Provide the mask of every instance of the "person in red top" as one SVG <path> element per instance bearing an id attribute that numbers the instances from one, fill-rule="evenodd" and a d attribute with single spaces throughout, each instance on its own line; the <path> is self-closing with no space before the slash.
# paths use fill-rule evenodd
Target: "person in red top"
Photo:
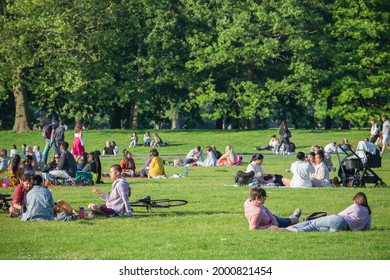
<path id="1" fill-rule="evenodd" d="M 22 175 L 21 179 L 21 183 L 16 186 L 15 190 L 13 195 L 12 204 L 9 209 L 10 215 L 10 217 L 18 217 L 23 211 L 22 207 L 24 206 L 27 192 L 31 190 L 32 188 L 32 182 L 34 175 L 32 174 L 26 173 Z"/>
<path id="2" fill-rule="evenodd" d="M 124 155 L 119 164 L 122 169 L 122 174 L 123 176 L 134 177 L 135 175 L 135 168 L 136 170 L 135 162 L 130 151 L 127 151 L 125 148 L 124 153 Z"/>

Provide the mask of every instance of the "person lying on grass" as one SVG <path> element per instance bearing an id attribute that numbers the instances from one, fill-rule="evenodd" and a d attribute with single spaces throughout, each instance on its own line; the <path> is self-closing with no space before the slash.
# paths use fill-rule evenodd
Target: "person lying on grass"
<path id="1" fill-rule="evenodd" d="M 369 230 L 371 226 L 371 210 L 368 204 L 366 195 L 362 192 L 358 192 L 353 198 L 353 204 L 338 214 L 326 216 L 312 220 L 302 222 L 286 228 L 281 229 L 276 227 L 271 228 L 271 230 L 287 231 L 294 232 L 308 232 L 313 231 L 328 232 L 332 232 L 349 230 L 354 231 L 365 230 Z"/>
<path id="2" fill-rule="evenodd" d="M 268 229 L 272 226 L 275 226 L 283 228 L 298 223 L 301 213 L 301 209 L 297 208 L 289 218 L 281 218 L 272 214 L 264 205 L 265 201 L 267 197 L 265 190 L 259 187 L 253 187 L 250 192 L 250 198 L 245 201 L 244 205 L 245 215 L 248 221 L 250 230 L 259 230 Z"/>
<path id="3" fill-rule="evenodd" d="M 91 190 L 95 193 L 99 194 L 102 199 L 106 201 L 106 205 L 92 204 L 92 203 L 88 205 L 89 213 L 89 217 L 93 218 L 97 215 L 114 216 L 132 216 L 132 211 L 130 205 L 129 198 L 131 195 L 131 188 L 124 178 L 121 177 L 122 170 L 120 166 L 116 164 L 111 166 L 109 175 L 112 180 L 114 180 L 111 190 L 108 194 L 105 194 L 96 188 L 95 187 Z"/>

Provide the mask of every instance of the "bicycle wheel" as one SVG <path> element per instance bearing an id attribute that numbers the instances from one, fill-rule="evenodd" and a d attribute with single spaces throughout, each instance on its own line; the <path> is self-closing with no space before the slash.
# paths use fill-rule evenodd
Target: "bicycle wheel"
<path id="1" fill-rule="evenodd" d="M 188 201 L 184 200 L 174 200 L 166 199 L 162 199 L 160 200 L 154 200 L 151 202 L 151 206 L 157 208 L 167 208 L 179 206 L 184 205 L 188 203 Z"/>

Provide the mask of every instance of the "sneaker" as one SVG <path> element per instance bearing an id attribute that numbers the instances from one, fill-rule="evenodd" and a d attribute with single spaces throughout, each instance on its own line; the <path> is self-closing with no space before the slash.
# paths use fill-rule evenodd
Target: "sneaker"
<path id="1" fill-rule="evenodd" d="M 302 213 L 300 208 L 297 208 L 290 217 L 291 218 L 297 218 L 299 219 L 301 215 L 301 213 Z"/>

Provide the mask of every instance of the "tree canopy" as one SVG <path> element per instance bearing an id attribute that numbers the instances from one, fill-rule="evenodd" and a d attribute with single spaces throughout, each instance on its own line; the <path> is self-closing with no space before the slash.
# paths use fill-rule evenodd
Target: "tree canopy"
<path id="1" fill-rule="evenodd" d="M 248 0 L 241 1 L 225 0 L 110 0 L 104 1 L 0 0 L 0 106 L 2 110 L 1 129 L 12 129 L 18 132 L 28 132 L 32 124 L 54 114 L 71 123 L 81 118 L 92 126 L 100 124 L 115 128 L 148 128 L 169 123 L 173 128 L 200 127 L 208 122 L 219 128 L 232 124 L 234 128 L 254 128 L 267 127 L 271 121 L 286 119 L 297 128 L 339 127 L 342 122 L 358 126 L 365 125 L 371 117 L 378 117 L 390 109 L 389 39 L 390 5 L 386 0 Z"/>

